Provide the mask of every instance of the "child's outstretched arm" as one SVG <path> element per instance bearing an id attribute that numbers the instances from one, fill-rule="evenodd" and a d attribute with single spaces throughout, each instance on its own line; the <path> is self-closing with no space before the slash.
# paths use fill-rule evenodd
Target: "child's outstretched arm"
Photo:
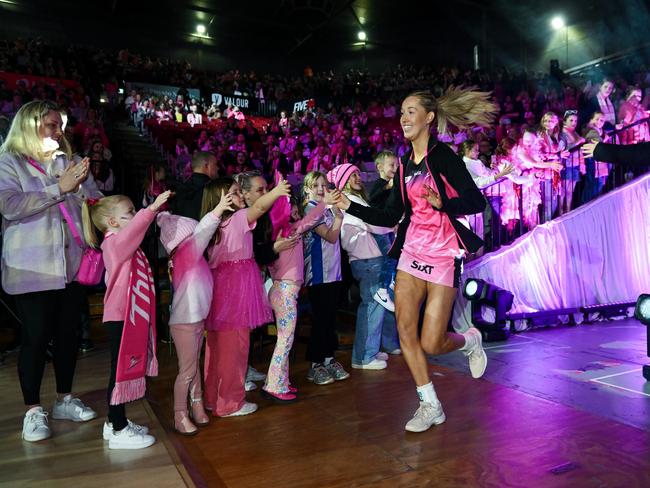
<path id="1" fill-rule="evenodd" d="M 340 198 L 326 189 L 324 198 L 321 202 L 299 221 L 293 224 L 292 229 L 292 234 L 302 234 L 312 229 L 321 218 L 326 209 L 327 205 L 335 206 Z"/>
<path id="2" fill-rule="evenodd" d="M 232 195 L 228 194 L 223 190 L 219 202 L 215 208 L 204 216 L 194 230 L 193 236 L 199 255 L 203 254 L 216 230 L 221 220 L 222 216 L 225 211 L 234 211 L 232 204 Z"/>
<path id="3" fill-rule="evenodd" d="M 289 183 L 285 180 L 281 179 L 273 190 L 260 197 L 252 206 L 247 209 L 247 213 L 248 223 L 251 224 L 256 221 L 265 213 L 269 211 L 276 200 L 282 196 L 286 196 L 289 197 L 291 188 Z"/>
<path id="4" fill-rule="evenodd" d="M 158 196 L 154 202 L 148 207 L 141 209 L 125 227 L 111 238 L 113 248 L 119 250 L 119 255 L 127 257 L 132 256 L 141 244 L 148 227 L 155 218 L 156 214 L 160 208 L 170 197 L 173 192 L 167 191 Z"/>

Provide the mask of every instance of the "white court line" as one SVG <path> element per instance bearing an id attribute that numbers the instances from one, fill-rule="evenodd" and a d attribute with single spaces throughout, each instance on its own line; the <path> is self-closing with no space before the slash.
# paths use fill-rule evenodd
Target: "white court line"
<path id="1" fill-rule="evenodd" d="M 637 369 L 619 373 L 604 376 L 596 378 L 593 378 L 589 381 L 598 381 L 604 379 L 622 375 L 628 374 L 630 373 L 642 371 L 642 368 L 637 368 Z"/>
<path id="2" fill-rule="evenodd" d="M 483 347 L 484 350 L 489 350 L 501 348 L 516 347 L 520 345 L 521 343 L 516 344 L 512 343 L 511 344 L 507 344 L 495 346 Z M 525 343 L 525 342 L 523 343 L 524 345 Z M 526 341 L 529 342 L 531 341 Z"/>
<path id="3" fill-rule="evenodd" d="M 501 348 L 510 347 L 514 347 L 525 344 L 533 342 L 535 342 L 529 339 L 519 339 L 518 341 L 514 342 L 510 342 L 510 341 L 506 344 L 499 345 L 493 346 L 483 347 L 484 350 L 494 349 Z"/>
<path id="4" fill-rule="evenodd" d="M 591 381 L 607 386 L 616 388 L 634 393 L 643 395 L 649 397 L 650 397 L 650 393 L 647 393 L 639 391 L 616 385 L 595 380 L 592 379 Z"/>

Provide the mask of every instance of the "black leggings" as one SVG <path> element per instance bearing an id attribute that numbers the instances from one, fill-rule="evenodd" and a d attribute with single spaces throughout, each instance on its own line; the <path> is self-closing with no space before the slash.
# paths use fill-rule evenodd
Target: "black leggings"
<path id="1" fill-rule="evenodd" d="M 307 287 L 312 312 L 311 314 L 312 320 L 311 332 L 307 349 L 307 359 L 312 362 L 316 363 L 320 363 L 324 362 L 325 358 L 334 356 L 334 352 L 338 346 L 338 340 L 336 332 L 336 319 L 340 292 L 341 282 L 324 283 Z"/>
<path id="2" fill-rule="evenodd" d="M 81 286 L 77 283 L 70 283 L 65 289 L 44 291 L 15 295 L 15 301 L 18 315 L 22 323 L 22 335 L 21 348 L 18 359 L 18 373 L 25 405 L 33 405 L 40 404 L 40 389 L 45 367 L 47 344 L 54 339 L 53 358 L 57 394 L 71 393 L 78 352 L 78 339 L 81 319 L 82 301 L 87 298 Z"/>
<path id="3" fill-rule="evenodd" d="M 105 322 L 104 325 L 107 329 L 109 335 L 111 362 L 110 374 L 107 392 L 108 410 L 108 419 L 112 424 L 114 430 L 118 431 L 126 427 L 128 422 L 125 411 L 125 404 L 111 405 L 110 399 L 115 385 L 118 358 L 124 324 L 124 321 L 118 322 Z"/>

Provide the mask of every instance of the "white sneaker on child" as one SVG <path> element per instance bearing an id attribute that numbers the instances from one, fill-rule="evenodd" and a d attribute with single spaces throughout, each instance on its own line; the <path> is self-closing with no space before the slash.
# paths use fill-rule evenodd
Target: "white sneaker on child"
<path id="1" fill-rule="evenodd" d="M 260 372 L 253 367 L 252 366 L 248 366 L 247 374 L 246 377 L 246 381 L 251 381 L 255 382 L 260 381 L 264 381 L 266 378 L 266 374 Z"/>
<path id="2" fill-rule="evenodd" d="M 419 433 L 428 430 L 433 425 L 438 425 L 444 423 L 446 419 L 440 401 L 436 404 L 421 401 L 419 407 L 415 413 L 413 418 L 406 424 L 405 429 L 406 431 Z"/>
<path id="3" fill-rule="evenodd" d="M 386 288 L 380 288 L 374 293 L 373 299 L 389 311 L 394 313 L 395 309 L 395 306 L 393 301 L 390 297 Z"/>
<path id="4" fill-rule="evenodd" d="M 48 413 L 44 411 L 41 406 L 31 408 L 31 409 L 26 412 L 23 423 L 22 438 L 23 439 L 30 442 L 34 442 L 46 439 L 51 437 L 51 431 L 48 425 L 47 417 Z"/>
<path id="5" fill-rule="evenodd" d="M 476 379 L 482 377 L 486 369 L 488 358 L 482 346 L 482 337 L 481 332 L 477 329 L 471 326 L 465 334 L 463 334 L 466 340 L 467 349 L 462 351 L 469 359 L 469 365 L 472 377 Z"/>
<path id="6" fill-rule="evenodd" d="M 253 391 L 257 389 L 257 385 L 253 382 L 249 380 L 246 380 L 245 383 L 245 391 L 248 392 Z"/>
<path id="7" fill-rule="evenodd" d="M 125 428 L 119 431 L 111 430 L 108 441 L 108 445 L 109 449 L 127 449 L 134 450 L 147 448 L 155 443 L 155 439 L 152 435 L 144 434 L 140 431 L 135 429 L 130 423 Z"/>
<path id="8" fill-rule="evenodd" d="M 79 398 L 75 398 L 71 394 L 66 395 L 62 401 L 55 401 L 52 413 L 52 418 L 58 420 L 71 420 L 75 422 L 82 422 L 91 420 L 97 417 L 97 413 L 92 409 L 84 404 Z"/>
<path id="9" fill-rule="evenodd" d="M 382 370 L 387 368 L 387 362 L 383 360 L 376 359 L 372 359 L 369 363 L 365 364 L 360 364 L 352 363 L 352 369 L 375 370 Z"/>
<path id="10" fill-rule="evenodd" d="M 148 434 L 149 430 L 148 427 L 133 423 L 132 421 L 127 419 L 128 425 L 137 432 L 144 435 Z M 108 441 L 113 430 L 113 426 L 111 422 L 105 421 L 103 425 L 103 439 Z"/>
<path id="11" fill-rule="evenodd" d="M 225 415 L 220 416 L 223 417 L 230 417 L 243 416 L 251 414 L 258 410 L 258 404 L 248 402 L 244 402 L 244 405 L 238 410 L 232 413 Z"/>

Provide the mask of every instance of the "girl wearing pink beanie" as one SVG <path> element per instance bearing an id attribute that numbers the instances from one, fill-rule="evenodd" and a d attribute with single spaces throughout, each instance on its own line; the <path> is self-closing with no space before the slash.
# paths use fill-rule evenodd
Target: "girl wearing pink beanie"
<path id="1" fill-rule="evenodd" d="M 377 370 L 386 369 L 388 355 L 380 350 L 382 337 L 394 336 L 395 326 L 394 316 L 372 297 L 382 285 L 382 268 L 384 261 L 384 256 L 375 236 L 391 233 L 393 228 L 373 226 L 350 214 L 345 213 L 341 229 L 341 245 L 348 254 L 353 277 L 359 282 L 361 300 L 357 312 L 352 359 L 353 369 Z M 361 181 L 359 168 L 350 164 L 341 164 L 328 173 L 328 180 L 332 183 L 350 199 L 360 205 L 368 207 L 366 194 Z"/>

